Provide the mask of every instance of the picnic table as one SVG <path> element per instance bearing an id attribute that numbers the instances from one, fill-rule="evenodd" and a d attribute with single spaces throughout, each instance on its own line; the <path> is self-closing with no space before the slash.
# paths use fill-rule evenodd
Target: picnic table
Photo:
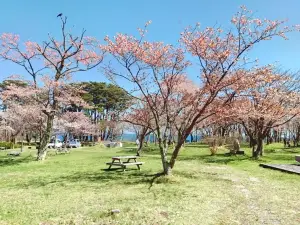
<path id="1" fill-rule="evenodd" d="M 145 162 L 140 162 L 136 160 L 140 157 L 138 156 L 114 156 L 116 157 L 112 157 L 112 162 L 109 162 L 105 164 L 109 165 L 108 170 L 113 166 L 121 167 L 123 170 L 124 171 L 125 171 L 127 166 L 132 166 L 136 165 L 139 170 L 140 170 L 140 166 Z"/>

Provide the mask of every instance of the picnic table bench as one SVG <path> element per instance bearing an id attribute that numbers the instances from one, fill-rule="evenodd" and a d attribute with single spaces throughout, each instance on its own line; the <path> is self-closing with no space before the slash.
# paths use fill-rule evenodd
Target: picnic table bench
<path id="1" fill-rule="evenodd" d="M 140 157 L 136 156 L 115 156 L 117 157 L 112 157 L 112 162 L 108 162 L 105 164 L 109 165 L 108 170 L 110 170 L 112 166 L 116 166 L 120 167 L 125 171 L 127 166 L 132 166 L 136 165 L 139 170 L 141 165 L 145 163 L 144 162 L 140 162 L 136 160 Z M 132 159 L 133 161 L 133 162 L 131 161 Z"/>
<path id="2" fill-rule="evenodd" d="M 296 161 L 300 163 L 300 155 L 296 155 L 295 158 Z"/>

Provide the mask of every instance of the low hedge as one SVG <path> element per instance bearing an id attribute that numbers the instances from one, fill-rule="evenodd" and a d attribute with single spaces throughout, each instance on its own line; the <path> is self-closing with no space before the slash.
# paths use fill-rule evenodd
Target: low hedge
<path id="1" fill-rule="evenodd" d="M 14 145 L 14 148 L 20 148 L 21 146 L 21 144 L 15 143 L 17 144 L 13 144 L 12 142 L 0 142 L 0 147 L 3 148 L 4 147 L 6 149 L 11 149 Z"/>
<path id="2" fill-rule="evenodd" d="M 95 142 L 81 142 L 81 146 L 94 146 L 98 143 Z"/>

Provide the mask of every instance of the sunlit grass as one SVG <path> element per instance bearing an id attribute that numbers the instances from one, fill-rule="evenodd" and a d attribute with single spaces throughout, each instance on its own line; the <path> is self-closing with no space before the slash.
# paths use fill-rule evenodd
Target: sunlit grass
<path id="1" fill-rule="evenodd" d="M 250 148 L 243 147 L 246 152 L 246 156 L 225 156 L 223 151 L 214 156 L 209 156 L 210 152 L 206 145 L 185 146 L 178 159 L 172 177 L 154 177 L 161 169 L 160 158 L 156 149 L 152 146 L 145 150 L 141 161 L 145 162 L 140 172 L 133 167 L 124 173 L 119 170 L 107 172 L 105 163 L 111 160 L 112 156 L 134 154 L 134 149 L 127 144 L 125 149 L 116 149 L 91 147 L 74 150 L 69 154 L 56 155 L 52 153 L 45 162 L 34 162 L 34 151 L 25 151 L 21 157 L 11 158 L 6 156 L 6 152 L 0 152 L 0 224 L 159 224 L 300 224 L 300 201 L 298 200 L 300 191 L 300 176 L 258 167 L 260 162 L 287 163 L 295 163 L 294 156 L 300 153 L 300 148 L 284 149 L 282 144 L 273 144 L 265 148 L 265 156 L 259 161 L 251 160 Z M 111 209 L 120 209 L 120 214 L 111 214 Z"/>

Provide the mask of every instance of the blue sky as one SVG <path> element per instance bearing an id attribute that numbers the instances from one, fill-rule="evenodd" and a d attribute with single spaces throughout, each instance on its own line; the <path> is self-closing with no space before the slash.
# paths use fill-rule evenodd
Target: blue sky
<path id="1" fill-rule="evenodd" d="M 248 9 L 253 10 L 258 17 L 272 19 L 288 19 L 290 24 L 300 24 L 300 13 L 299 15 L 300 4 L 300 0 L 250 0 L 246 1 L 238 0 L 163 0 L 108 0 L 104 1 L 100 0 L 12 0 L 1 2 L 0 13 L 0 33 L 7 32 L 16 33 L 20 35 L 22 40 L 30 40 L 39 42 L 47 39 L 47 33 L 58 34 L 60 25 L 56 15 L 61 12 L 68 17 L 69 26 L 74 26 L 73 30 L 80 32 L 82 28 L 86 28 L 88 36 L 93 36 L 101 40 L 107 35 L 113 36 L 115 33 L 120 32 L 131 34 L 137 34 L 137 27 L 142 27 L 148 19 L 153 21 L 149 28 L 148 39 L 172 44 L 176 44 L 180 33 L 187 25 L 194 25 L 199 21 L 202 27 L 212 26 L 217 23 L 226 29 L 230 24 L 229 22 L 233 14 L 238 10 L 240 5 L 246 5 Z M 273 63 L 278 61 L 281 66 L 286 69 L 290 69 L 294 71 L 300 69 L 300 33 L 288 34 L 289 42 L 278 38 L 274 40 L 260 44 L 251 52 L 251 57 L 260 59 L 261 64 Z M 23 69 L 10 63 L 0 62 L 0 81 L 11 74 L 26 74 Z M 90 80 L 101 81 L 105 80 L 104 76 L 96 69 L 88 72 L 75 74 L 75 80 Z"/>

